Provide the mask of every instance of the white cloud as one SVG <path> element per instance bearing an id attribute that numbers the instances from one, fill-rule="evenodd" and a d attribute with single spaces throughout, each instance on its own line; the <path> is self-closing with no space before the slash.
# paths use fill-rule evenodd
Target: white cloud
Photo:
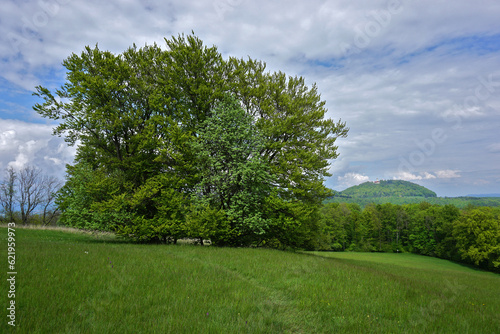
<path id="1" fill-rule="evenodd" d="M 415 174 L 408 172 L 401 172 L 394 176 L 393 175 L 393 179 L 396 180 L 403 180 L 408 181 L 423 180 L 424 178 L 424 176 Z"/>
<path id="2" fill-rule="evenodd" d="M 488 149 L 489 152 L 494 153 L 499 153 L 500 151 L 500 143 L 493 143 L 495 144 L 488 145 L 487 149 Z"/>
<path id="3" fill-rule="evenodd" d="M 11 167 L 18 170 L 27 165 L 34 165 L 39 167 L 49 174 L 58 177 L 62 179 L 65 171 L 65 164 L 72 162 L 75 154 L 75 148 L 67 146 L 61 138 L 52 136 L 52 126 L 41 124 L 28 123 L 20 121 L 0 119 L 0 169 Z"/>
<path id="4" fill-rule="evenodd" d="M 457 170 L 440 170 L 433 173 L 425 172 L 412 173 L 403 171 L 398 172 L 397 174 L 392 177 L 395 180 L 415 181 L 420 180 L 444 179 L 457 178 L 462 177 L 457 173 L 461 172 Z"/>
<path id="5" fill-rule="evenodd" d="M 4 132 L 0 133 L 0 151 L 5 151 L 12 146 L 12 145 L 15 141 L 16 132 L 13 130 L 5 130 Z"/>
<path id="6" fill-rule="evenodd" d="M 353 186 L 369 181 L 369 177 L 361 174 L 355 173 L 347 173 L 343 176 L 339 176 L 338 179 L 339 183 L 341 184 L 343 188 L 347 188 Z"/>
<path id="7" fill-rule="evenodd" d="M 423 175 L 423 179 L 427 180 L 431 179 L 435 179 L 436 177 L 436 176 L 430 173 L 426 172 L 424 172 Z"/>
<path id="8" fill-rule="evenodd" d="M 443 178 L 447 179 L 452 178 L 459 178 L 461 177 L 460 172 L 459 170 L 442 170 L 436 172 L 436 176 L 439 178 Z"/>

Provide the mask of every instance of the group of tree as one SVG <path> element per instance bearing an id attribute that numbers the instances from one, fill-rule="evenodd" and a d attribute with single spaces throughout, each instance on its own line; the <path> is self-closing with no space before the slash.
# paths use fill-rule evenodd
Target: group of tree
<path id="1" fill-rule="evenodd" d="M 240 246 L 257 245 L 315 248 L 322 232 L 319 223 L 319 213 L 323 200 L 332 194 L 324 185 L 331 160 L 337 157 L 336 139 L 347 135 L 346 123 L 325 118 L 327 111 L 315 85 L 307 86 L 303 77 L 290 77 L 281 72 L 267 72 L 265 63 L 250 59 L 224 58 L 215 46 L 207 47 L 195 35 L 181 36 L 165 39 L 167 46 L 164 50 L 155 44 L 139 48 L 134 45 L 119 55 L 100 50 L 98 46 L 88 47 L 79 55 L 73 54 L 62 63 L 67 70 L 66 84 L 53 91 L 39 86 L 35 94 L 44 100 L 33 107 L 41 116 L 58 121 L 54 134 L 64 137 L 69 144 L 78 146 L 74 164 L 67 167 L 66 183 L 60 191 L 56 201 L 61 212 L 60 222 L 74 227 L 114 231 L 118 234 L 141 241 L 173 242 L 182 237 L 209 239 L 215 244 Z"/>
<path id="2" fill-rule="evenodd" d="M 362 209 L 357 204 L 335 203 L 326 203 L 321 210 L 321 224 L 326 243 L 323 248 L 339 251 L 345 250 L 358 251 L 387 252 L 408 252 L 464 262 L 491 270 L 500 271 L 500 208 L 480 207 L 471 206 L 461 210 L 452 205 L 434 205 L 424 202 L 419 204 L 397 205 L 388 203 L 384 204 L 371 204 Z"/>
<path id="3" fill-rule="evenodd" d="M 10 166 L 5 172 L 5 176 L 0 184 L 0 208 L 5 222 L 18 222 L 25 225 L 30 224 L 35 224 L 48 225 L 56 222 L 59 212 L 54 204 L 56 195 L 61 186 L 61 182 L 56 177 L 45 175 L 39 168 L 32 166 L 26 166 L 18 171 Z"/>

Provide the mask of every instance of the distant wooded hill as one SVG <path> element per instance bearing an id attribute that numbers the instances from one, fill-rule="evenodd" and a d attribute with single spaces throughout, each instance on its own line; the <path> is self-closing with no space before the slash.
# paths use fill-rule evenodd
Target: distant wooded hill
<path id="1" fill-rule="evenodd" d="M 362 184 L 348 188 L 343 191 L 336 194 L 335 197 L 354 198 L 372 198 L 395 197 L 414 197 L 433 198 L 437 197 L 436 193 L 422 186 L 411 182 L 400 180 L 381 180 L 383 181 L 370 182 L 366 182 Z"/>
<path id="2" fill-rule="evenodd" d="M 469 206 L 486 206 L 495 207 L 500 206 L 500 197 L 437 197 L 436 193 L 422 186 L 407 181 L 397 180 L 389 180 L 385 181 L 366 182 L 357 186 L 350 187 L 341 192 L 337 192 L 334 196 L 326 200 L 325 203 L 331 202 L 338 203 L 355 203 L 362 207 L 371 204 L 380 204 L 389 203 L 397 205 L 402 205 L 426 202 L 436 205 L 446 205 L 450 204 L 460 208 L 465 208 Z"/>

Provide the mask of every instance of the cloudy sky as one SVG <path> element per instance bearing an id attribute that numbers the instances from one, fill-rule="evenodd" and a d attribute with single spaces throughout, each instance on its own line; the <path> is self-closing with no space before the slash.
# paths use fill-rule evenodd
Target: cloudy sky
<path id="1" fill-rule="evenodd" d="M 331 164 L 332 176 L 325 181 L 328 187 L 338 190 L 370 180 L 383 179 L 405 179 L 428 187 L 442 196 L 457 196 L 475 193 L 500 193 L 500 2 L 496 0 L 471 1 L 467 0 L 363 0 L 301 1 L 223 0 L 205 1 L 175 0 L 171 1 L 149 0 L 3 0 L 0 16 L 0 171 L 10 166 L 19 168 L 27 164 L 38 165 L 50 174 L 63 177 L 66 163 L 71 163 L 75 148 L 67 146 L 61 138 L 51 136 L 53 124 L 37 115 L 31 107 L 39 101 L 31 95 L 37 84 L 53 89 L 64 83 L 65 71 L 60 63 L 72 53 L 80 53 L 87 44 L 120 53 L 133 44 L 164 44 L 163 38 L 193 31 L 208 45 L 216 45 L 224 56 L 249 57 L 265 61 L 269 70 L 303 76 L 309 84 L 316 83 L 329 111 L 328 117 L 345 120 L 350 130 L 349 137 L 338 141 L 341 156 Z"/>

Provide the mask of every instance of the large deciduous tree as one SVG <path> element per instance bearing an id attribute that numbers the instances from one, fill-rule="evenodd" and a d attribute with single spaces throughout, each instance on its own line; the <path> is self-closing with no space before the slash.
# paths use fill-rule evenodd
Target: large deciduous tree
<path id="1" fill-rule="evenodd" d="M 139 48 L 133 46 L 120 55 L 87 46 L 80 55 L 72 54 L 63 64 L 67 70 L 67 82 L 54 92 L 38 86 L 36 94 L 45 101 L 33 107 L 40 115 L 59 121 L 54 134 L 63 135 L 70 144 L 78 144 L 75 166 L 68 169 L 68 180 L 58 200 L 63 211 L 63 222 L 94 225 L 97 217 L 108 217 L 100 228 L 113 229 L 142 240 L 164 240 L 189 235 L 189 219 L 201 206 L 193 200 L 199 194 L 206 202 L 209 216 L 225 217 L 219 225 L 243 237 L 251 235 L 244 243 L 274 237 L 283 244 L 298 245 L 311 242 L 305 235 L 318 229 L 311 220 L 322 201 L 329 193 L 323 182 L 328 173 L 329 162 L 337 157 L 336 139 L 347 134 L 345 123 L 325 118 L 326 110 L 316 87 L 308 87 L 303 78 L 288 77 L 283 73 L 266 73 L 265 63 L 249 59 L 223 58 L 215 46 L 207 47 L 195 35 L 181 36 L 166 40 L 167 51 L 155 45 Z M 77 209 L 83 203 L 93 223 L 83 223 Z M 291 232 L 303 235 L 294 241 Z M 231 125 L 246 132 L 239 133 Z M 242 133 L 251 136 L 245 140 Z M 96 173 L 98 179 L 88 174 Z M 181 209 L 192 204 L 191 209 Z"/>

